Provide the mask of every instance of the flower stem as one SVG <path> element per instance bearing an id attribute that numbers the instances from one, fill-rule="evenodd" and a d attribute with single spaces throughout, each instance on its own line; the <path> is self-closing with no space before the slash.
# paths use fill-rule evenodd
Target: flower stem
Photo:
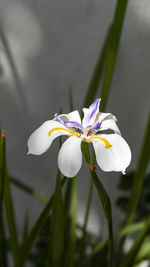
<path id="1" fill-rule="evenodd" d="M 96 167 L 94 164 L 93 165 L 90 157 L 89 148 L 87 144 L 86 148 L 84 147 L 82 147 L 82 151 L 86 161 L 89 167 L 92 178 L 93 181 L 96 187 L 100 200 L 102 204 L 103 210 L 107 221 L 108 229 L 108 233 L 109 237 L 108 242 L 108 251 L 109 263 L 109 267 L 112 267 L 113 251 L 113 234 L 112 219 L 111 206 L 111 202 L 109 196 L 102 183 L 98 177 L 96 171 Z M 87 155 L 88 153 L 88 157 Z"/>
<path id="2" fill-rule="evenodd" d="M 95 166 L 90 165 L 90 168 L 93 180 L 95 184 L 100 200 L 102 204 L 103 210 L 107 221 L 108 229 L 108 236 L 109 234 L 108 243 L 108 251 L 109 267 L 112 267 L 113 259 L 113 232 L 112 221 L 111 204 L 109 196 L 102 183 L 98 177 L 95 170 Z"/>

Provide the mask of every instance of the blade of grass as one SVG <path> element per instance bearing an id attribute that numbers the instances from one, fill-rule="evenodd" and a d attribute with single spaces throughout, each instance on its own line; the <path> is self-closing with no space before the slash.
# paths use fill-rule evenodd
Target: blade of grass
<path id="1" fill-rule="evenodd" d="M 128 225 L 131 224 L 132 220 L 133 220 L 136 209 L 140 196 L 143 184 L 146 171 L 148 166 L 150 155 L 150 138 L 149 140 L 150 132 L 150 117 L 149 115 L 146 128 L 142 146 L 140 154 L 138 163 L 134 177 L 130 196 L 125 219 L 123 223 L 123 227 Z M 119 243 L 118 254 L 117 252 L 118 256 L 116 259 L 116 266 L 118 266 L 120 267 L 120 261 L 122 253 L 122 249 L 125 239 L 125 237 L 121 239 Z"/>
<path id="2" fill-rule="evenodd" d="M 8 227 L 10 238 L 10 243 L 13 257 L 14 263 L 14 265 L 17 261 L 19 255 L 18 254 L 18 241 L 17 232 L 15 216 L 13 205 L 13 201 L 11 193 L 10 182 L 6 168 L 6 163 L 5 161 L 4 171 L 5 175 L 4 184 L 4 198 L 6 214 Z M 4 146 L 4 150 L 2 151 L 5 151 L 5 135 L 3 138 Z"/>
<path id="3" fill-rule="evenodd" d="M 79 262 L 81 262 L 81 267 L 82 265 L 82 261 L 84 249 L 84 245 L 86 237 L 86 231 L 89 215 L 90 208 L 92 196 L 93 188 L 93 182 L 92 177 L 90 177 L 89 186 L 88 194 L 88 198 L 86 203 L 86 207 L 84 219 L 84 223 L 82 229 L 82 234 L 80 246 L 79 258 Z"/>
<path id="4" fill-rule="evenodd" d="M 135 258 L 135 263 L 138 264 L 143 261 L 145 260 L 149 260 L 150 256 L 150 240 L 147 241 L 143 244 L 141 248 L 138 252 Z"/>
<path id="5" fill-rule="evenodd" d="M 52 195 L 42 211 L 40 215 L 32 228 L 25 241 L 22 245 L 20 250 L 19 257 L 19 258 L 15 267 L 21 267 L 24 265 L 25 261 L 27 258 L 33 245 L 35 242 L 45 223 L 48 217 L 50 211 L 52 207 L 53 195 Z M 63 177 L 61 181 L 61 185 L 63 188 L 64 182 L 65 184 L 67 178 L 65 177 Z"/>
<path id="6" fill-rule="evenodd" d="M 19 188 L 27 193 L 31 195 L 44 204 L 48 203 L 47 202 L 47 199 L 42 195 L 36 191 L 31 187 L 15 178 L 11 176 L 9 176 L 10 180 L 10 181 L 12 184 L 13 185 Z"/>
<path id="7" fill-rule="evenodd" d="M 138 203 L 142 188 L 146 171 L 149 163 L 150 157 L 150 117 L 149 115 L 146 128 L 142 146 L 138 163 L 137 167 L 133 181 L 131 193 L 128 205 L 128 207 L 125 221 L 125 225 L 126 225 L 130 224 L 133 219 L 136 208 Z"/>
<path id="8" fill-rule="evenodd" d="M 5 135 L 3 131 L 1 132 L 0 133 L 0 265 L 4 266 L 8 266 L 7 262 L 7 258 L 6 253 L 7 255 L 6 248 L 5 233 L 4 229 L 3 212 L 3 204 L 4 192 L 5 174 L 5 140 L 4 142 Z"/>
<path id="9" fill-rule="evenodd" d="M 136 238 L 132 247 L 122 263 L 121 262 L 120 267 L 124 267 L 133 266 L 135 259 L 136 255 L 143 243 L 143 242 L 147 236 L 150 232 L 150 217 L 148 217 L 146 221 L 144 229 L 142 230 Z"/>
<path id="10" fill-rule="evenodd" d="M 103 207 L 104 212 L 107 220 L 109 236 L 108 243 L 109 262 L 109 266 L 112 267 L 113 248 L 113 236 L 112 221 L 111 204 L 110 199 L 107 192 L 106 191 L 103 185 L 97 175 L 95 171 L 91 167 L 91 174 L 95 185 L 101 202 Z"/>
<path id="11" fill-rule="evenodd" d="M 84 107 L 88 107 L 92 102 L 95 98 L 97 92 L 99 88 L 100 80 L 102 76 L 106 55 L 107 48 L 109 39 L 110 39 L 111 27 L 110 27 L 105 38 L 101 53 L 100 54 L 92 76 L 88 90 L 83 104 Z"/>
<path id="12" fill-rule="evenodd" d="M 101 107 L 102 111 L 104 111 L 106 107 L 107 100 L 111 84 L 115 66 L 116 60 L 117 57 L 119 44 L 125 16 L 128 0 L 118 0 L 117 3 L 113 21 L 112 27 L 110 35 L 111 35 L 109 41 L 107 48 L 106 56 L 105 61 L 104 77 L 102 86 L 101 95 L 102 100 L 101 103 Z"/>
<path id="13" fill-rule="evenodd" d="M 62 196 L 61 185 L 61 177 L 60 170 L 58 170 L 56 185 L 53 200 L 52 207 L 52 211 L 50 227 L 49 244 L 49 251 L 48 256 L 49 254 L 48 265 L 46 266 L 51 266 L 60 267 L 62 263 L 63 250 L 64 246 L 64 242 L 65 224 L 65 220 L 64 205 Z"/>
<path id="14" fill-rule="evenodd" d="M 73 267 L 74 266 L 75 254 L 76 235 L 76 230 L 77 212 L 77 182 L 76 177 L 75 177 L 70 180 L 71 186 L 71 206 L 70 211 L 71 209 L 70 222 L 69 239 L 67 250 L 65 253 L 67 255 L 66 260 L 65 266 Z"/>
<path id="15" fill-rule="evenodd" d="M 145 226 L 145 221 L 143 221 L 141 222 L 135 223 L 125 227 L 120 231 L 118 231 L 114 236 L 115 241 L 118 237 L 123 237 L 127 235 L 128 234 L 132 234 L 138 231 L 144 230 L 143 229 Z M 82 263 L 83 265 L 87 263 L 85 262 L 89 262 L 89 260 L 104 249 L 107 244 L 108 246 L 108 240 L 106 240 L 99 242 L 92 250 L 92 252 L 87 256 L 83 259 Z"/>
<path id="16" fill-rule="evenodd" d="M 29 223 L 29 210 L 27 210 L 25 217 L 24 223 L 24 227 L 23 232 L 22 242 L 26 242 L 25 241 L 28 235 Z"/>

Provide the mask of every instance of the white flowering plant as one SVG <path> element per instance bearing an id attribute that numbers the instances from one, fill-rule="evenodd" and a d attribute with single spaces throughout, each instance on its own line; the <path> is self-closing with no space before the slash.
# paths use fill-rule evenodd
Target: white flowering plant
<path id="1" fill-rule="evenodd" d="M 104 44 L 85 97 L 83 112 L 80 117 L 79 111 L 73 109 L 73 98 L 70 93 L 70 99 L 71 113 L 56 114 L 46 121 L 29 136 L 27 143 L 29 155 L 40 155 L 46 152 L 56 138 L 59 142 L 59 147 L 56 171 L 57 175 L 55 189 L 48 199 L 28 185 L 10 175 L 6 162 L 5 133 L 2 129 L 0 132 L 0 267 L 21 267 L 25 266 L 46 267 L 133 267 L 147 260 L 148 264 L 150 259 L 150 242 L 149 188 L 149 177 L 147 173 L 150 155 L 150 116 L 148 119 L 138 163 L 132 175 L 127 171 L 131 161 L 131 148 L 121 135 L 116 116 L 105 111 L 114 70 L 128 0 L 117 0 L 115 14 L 107 34 Z M 15 210 L 11 185 L 12 184 L 42 203 L 43 207 L 33 225 L 29 230 L 29 214 L 25 215 L 23 238 L 21 239 L 16 225 Z M 116 174 L 120 172 L 121 180 L 120 189 L 126 191 L 118 200 L 118 204 L 124 211 L 124 219 L 120 222 L 120 226 L 114 234 L 113 229 L 113 211 L 110 197 L 100 177 L 104 172 Z M 94 188 L 96 189 L 108 229 L 108 233 L 106 238 L 100 235 L 94 239 L 92 235 L 87 229 L 87 225 L 90 215 L 91 202 Z M 78 220 L 78 190 L 77 183 L 84 156 L 89 172 L 86 178 L 89 189 L 83 217 L 83 225 Z M 4 35 L 0 29 L 0 33 L 14 76 L 18 84 L 18 77 L 14 69 L 15 65 Z M 68 137 L 62 144 L 62 136 Z M 130 250 L 127 244 L 130 239 Z M 125 208 L 122 201 L 126 202 Z M 29 213 L 33 211 L 29 208 Z"/>

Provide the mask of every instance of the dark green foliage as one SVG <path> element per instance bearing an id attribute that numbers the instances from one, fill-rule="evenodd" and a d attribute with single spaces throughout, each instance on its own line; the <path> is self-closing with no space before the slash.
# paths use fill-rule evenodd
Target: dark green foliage
<path id="1" fill-rule="evenodd" d="M 149 216 L 150 212 L 150 174 L 147 174 L 145 178 L 144 179 L 143 187 L 142 189 L 140 198 L 136 209 L 135 216 L 135 220 L 137 221 L 145 219 Z M 122 192 L 122 194 L 118 198 L 116 202 L 117 206 L 125 213 L 126 213 L 129 201 L 130 193 L 134 177 L 134 172 L 132 172 L 124 176 L 125 175 L 120 176 L 118 187 Z"/>

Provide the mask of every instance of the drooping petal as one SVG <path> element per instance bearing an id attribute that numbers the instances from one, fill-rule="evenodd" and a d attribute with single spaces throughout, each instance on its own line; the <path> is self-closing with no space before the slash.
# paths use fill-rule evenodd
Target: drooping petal
<path id="1" fill-rule="evenodd" d="M 102 121 L 100 129 L 101 131 L 110 129 L 114 131 L 116 133 L 120 135 L 121 135 L 121 133 L 115 121 L 116 120 L 111 119 L 107 119 Z"/>
<path id="2" fill-rule="evenodd" d="M 67 127 L 72 128 L 76 128 L 83 129 L 82 125 L 75 121 L 64 121 L 64 125 Z"/>
<path id="3" fill-rule="evenodd" d="M 76 110 L 67 114 L 62 114 L 58 115 L 58 119 L 59 118 L 64 121 L 73 121 L 79 123 L 81 126 L 81 119 L 78 111 Z"/>
<path id="4" fill-rule="evenodd" d="M 28 144 L 29 154 L 33 154 L 38 155 L 42 154 L 47 151 L 51 144 L 54 139 L 59 136 L 64 135 L 71 135 L 72 133 L 63 125 L 59 122 L 53 120 L 49 120 L 49 121 L 44 122 L 39 128 L 35 130 L 29 138 L 28 140 Z M 76 136 L 76 133 L 75 134 Z"/>
<path id="5" fill-rule="evenodd" d="M 113 114 L 109 113 L 104 113 L 100 112 L 99 114 L 98 121 L 99 119 L 102 123 L 103 120 L 110 119 L 114 119 L 112 120 L 117 121 L 116 115 L 115 117 Z"/>
<path id="6" fill-rule="evenodd" d="M 69 121 L 65 120 L 68 118 L 63 116 L 65 115 L 58 115 L 57 112 L 54 116 L 56 120 L 60 122 L 62 124 L 69 128 L 76 128 L 83 129 L 82 125 L 76 121 L 72 121 L 68 120 Z"/>
<path id="7" fill-rule="evenodd" d="M 82 126 L 85 128 L 89 126 L 94 124 L 96 119 L 96 117 L 99 112 L 100 99 L 96 99 L 92 105 L 87 109 L 88 108 L 83 108 L 84 116 L 82 122 Z"/>
<path id="8" fill-rule="evenodd" d="M 60 170 L 64 176 L 70 177 L 70 178 L 75 176 L 78 172 L 81 167 L 82 163 L 82 159 L 81 146 L 82 138 L 74 137 L 76 136 L 71 136 L 65 141 L 61 148 L 59 152 L 58 159 L 58 165 Z"/>
<path id="9" fill-rule="evenodd" d="M 125 173 L 126 168 L 129 166 L 131 159 L 131 151 L 127 143 L 120 135 L 116 134 L 101 134 L 103 135 L 99 135 L 99 137 L 103 138 L 107 140 L 111 146 L 111 147 L 106 148 L 106 143 L 101 140 L 97 138 L 92 137 L 94 138 L 92 140 L 96 156 L 96 158 L 97 162 L 101 169 L 107 172 L 111 171 L 115 171 Z M 98 135 L 94 136 L 98 137 Z"/>

